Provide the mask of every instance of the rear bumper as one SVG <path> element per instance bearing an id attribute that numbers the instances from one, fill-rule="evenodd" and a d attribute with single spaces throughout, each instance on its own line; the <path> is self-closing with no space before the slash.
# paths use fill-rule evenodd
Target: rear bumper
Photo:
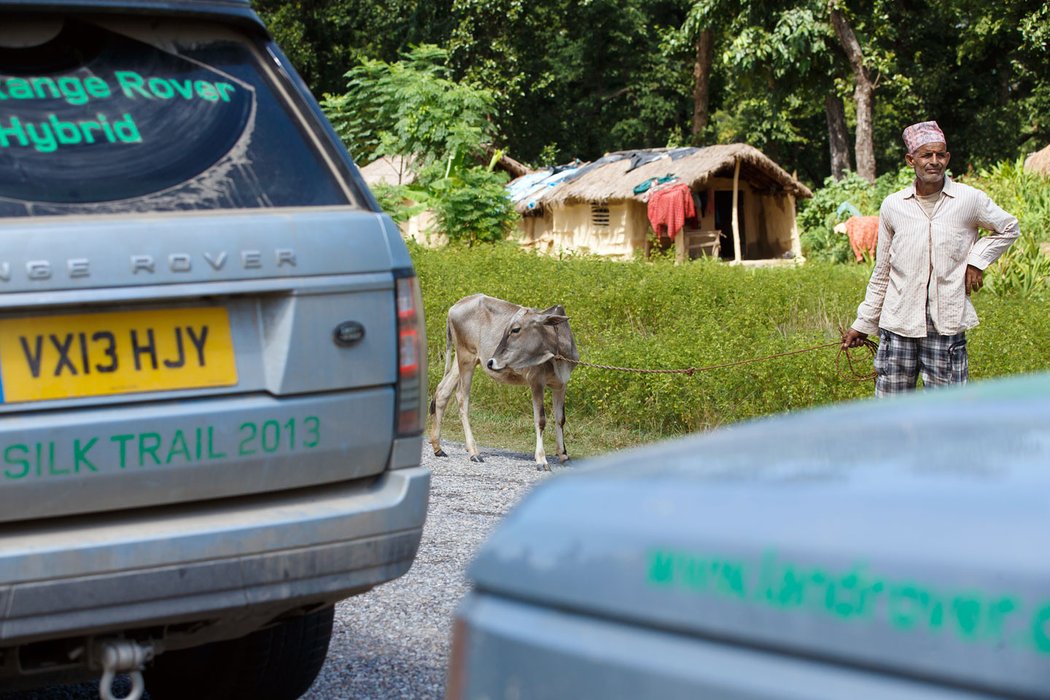
<path id="1" fill-rule="evenodd" d="M 199 504 L 192 507 L 152 508 L 119 517 L 72 518 L 48 523 L 33 530 L 0 526 L 0 647 L 33 641 L 190 621 L 229 622 L 272 614 L 306 603 L 338 600 L 407 572 L 419 546 L 427 508 L 431 472 L 419 467 L 388 471 L 369 483 L 319 487 L 299 492 Z"/>

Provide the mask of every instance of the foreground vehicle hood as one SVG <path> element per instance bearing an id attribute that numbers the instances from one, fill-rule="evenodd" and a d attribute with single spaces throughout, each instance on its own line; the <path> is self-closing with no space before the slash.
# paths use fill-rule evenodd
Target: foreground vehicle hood
<path id="1" fill-rule="evenodd" d="M 1050 654 L 1050 535 L 1046 526 L 1050 502 L 1050 374 L 990 382 L 901 399 L 863 402 L 762 420 L 651 447 L 615 454 L 538 487 L 505 521 L 482 550 L 469 571 L 477 590 L 698 636 L 1009 692 L 1045 694 Z"/>

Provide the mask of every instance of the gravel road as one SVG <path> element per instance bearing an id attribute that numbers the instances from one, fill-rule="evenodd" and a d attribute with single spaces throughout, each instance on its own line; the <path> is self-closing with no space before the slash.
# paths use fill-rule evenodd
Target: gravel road
<path id="1" fill-rule="evenodd" d="M 433 472 L 430 506 L 419 552 L 411 570 L 399 579 L 339 604 L 328 658 L 317 681 L 304 699 L 313 700 L 410 698 L 415 699 L 443 698 L 453 612 L 467 589 L 463 571 L 476 550 L 500 519 L 536 483 L 550 477 L 551 473 L 536 470 L 531 456 L 483 447 L 484 464 L 471 463 L 462 444 L 444 443 L 448 458 L 435 458 L 425 446 L 423 461 Z"/>
<path id="2" fill-rule="evenodd" d="M 537 471 L 530 455 L 483 447 L 484 464 L 471 463 L 462 444 L 444 443 L 448 458 L 436 458 L 425 445 L 422 463 L 433 471 L 430 505 L 419 553 L 410 571 L 403 577 L 339 604 L 327 660 L 305 700 L 376 700 L 399 699 L 425 700 L 443 697 L 453 612 L 467 590 L 464 569 L 479 546 L 499 521 L 536 483 L 551 477 L 551 472 Z M 0 700 L 97 700 L 97 684 L 80 684 L 24 693 L 0 693 Z"/>

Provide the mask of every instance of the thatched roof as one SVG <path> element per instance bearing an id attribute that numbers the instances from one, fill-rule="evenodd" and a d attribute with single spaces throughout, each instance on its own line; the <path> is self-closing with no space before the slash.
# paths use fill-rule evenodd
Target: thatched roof
<path id="1" fill-rule="evenodd" d="M 415 181 L 417 174 L 415 166 L 415 159 L 411 157 L 396 156 L 394 157 L 382 157 L 360 169 L 361 174 L 367 184 L 372 185 L 381 183 L 393 185 L 404 184 L 411 184 Z M 526 166 L 510 157 L 505 155 L 500 155 L 499 159 L 495 162 L 494 167 L 507 173 L 512 178 L 520 177 L 530 172 Z M 486 157 L 490 159 L 497 153 L 493 147 L 486 147 L 485 151 Z M 488 165 L 488 161 L 479 157 L 478 164 Z"/>
<path id="2" fill-rule="evenodd" d="M 1038 152 L 1032 154 L 1026 158 L 1024 165 L 1024 170 L 1047 176 L 1050 176 L 1050 144 Z"/>
<path id="3" fill-rule="evenodd" d="M 630 199 L 644 200 L 645 194 L 635 194 L 634 188 L 650 179 L 673 175 L 692 189 L 699 189 L 710 179 L 716 177 L 732 177 L 737 159 L 741 162 L 741 179 L 757 190 L 770 193 L 789 192 L 800 198 L 812 197 L 810 190 L 757 149 L 745 144 L 727 144 L 699 148 L 651 149 L 611 153 L 592 163 L 582 166 L 572 175 L 532 200 L 531 209 L 576 201 L 595 202 Z M 519 202 L 519 211 L 523 211 L 524 202 Z"/>

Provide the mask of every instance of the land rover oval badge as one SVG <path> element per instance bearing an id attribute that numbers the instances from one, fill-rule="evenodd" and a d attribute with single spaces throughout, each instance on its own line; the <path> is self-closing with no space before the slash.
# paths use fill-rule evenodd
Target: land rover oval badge
<path id="1" fill-rule="evenodd" d="M 363 325 L 355 321 L 345 321 L 337 326 L 334 331 L 333 335 L 335 343 L 340 346 L 347 347 L 354 345 L 362 340 L 365 334 L 365 329 Z"/>

